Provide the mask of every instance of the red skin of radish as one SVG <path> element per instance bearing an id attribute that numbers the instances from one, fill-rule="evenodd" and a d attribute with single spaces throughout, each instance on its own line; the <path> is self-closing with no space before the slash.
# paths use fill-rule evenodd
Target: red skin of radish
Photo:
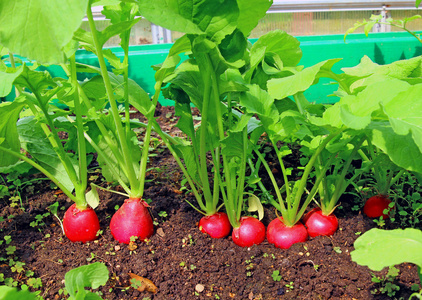
<path id="1" fill-rule="evenodd" d="M 129 198 L 124 201 L 124 203 L 113 216 L 110 223 L 110 229 L 114 238 L 121 243 L 130 244 L 130 237 L 138 237 L 138 239 L 143 240 L 148 239 L 152 235 L 154 230 L 152 218 L 147 208 L 148 204 L 144 201 L 138 198 Z"/>
<path id="2" fill-rule="evenodd" d="M 278 218 L 270 222 L 267 228 L 267 238 L 269 243 L 274 244 L 275 247 L 283 249 L 289 249 L 293 244 L 298 243 L 304 242 L 308 240 L 308 233 L 304 225 L 300 221 L 294 225 L 290 227 L 287 226 Z"/>
<path id="3" fill-rule="evenodd" d="M 384 220 L 389 217 L 388 215 L 383 213 L 384 210 L 389 208 L 389 203 L 390 205 L 391 201 L 386 195 L 377 195 L 372 197 L 367 200 L 364 206 L 363 211 L 368 217 L 373 218 L 378 218 L 382 216 Z"/>
<path id="4" fill-rule="evenodd" d="M 89 207 L 83 210 L 79 210 L 74 202 L 73 206 L 72 204 L 65 213 L 63 220 L 63 225 L 64 231 L 69 240 L 73 242 L 80 242 L 84 243 L 86 242 L 95 240 L 97 238 L 97 234 L 100 229 L 99 221 L 97 216 L 94 210 Z"/>
<path id="5" fill-rule="evenodd" d="M 250 217 L 242 217 L 240 220 L 240 225 L 238 228 L 234 228 L 232 234 L 232 239 L 235 244 L 241 247 L 249 247 L 255 244 L 257 245 L 261 243 L 265 240 L 265 236 L 266 232 L 264 224 L 257 219 Z"/>
<path id="6" fill-rule="evenodd" d="M 209 235 L 213 238 L 221 238 L 225 237 L 230 233 L 231 229 L 231 225 L 228 218 L 227 214 L 223 212 L 218 212 L 210 216 L 203 216 L 199 222 L 199 227 L 201 231 Z"/>
<path id="7" fill-rule="evenodd" d="M 334 234 L 338 228 L 338 221 L 337 217 L 333 214 L 328 215 L 324 215 L 320 209 L 316 208 L 307 213 L 304 218 L 306 227 L 308 231 L 309 237 L 324 236 L 330 236 Z"/>

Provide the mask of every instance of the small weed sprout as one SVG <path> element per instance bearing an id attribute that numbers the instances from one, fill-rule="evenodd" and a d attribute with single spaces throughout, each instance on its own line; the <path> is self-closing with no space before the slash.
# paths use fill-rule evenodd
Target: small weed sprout
<path id="1" fill-rule="evenodd" d="M 391 266 L 388 271 L 386 275 L 387 276 L 378 277 L 373 274 L 372 275 L 371 281 L 378 284 L 380 288 L 376 288 L 372 290 L 371 289 L 371 294 L 386 294 L 390 297 L 394 297 L 396 293 L 396 292 L 400 290 L 400 286 L 396 285 L 394 282 L 399 273 L 399 270 L 393 266 Z"/>
<path id="2" fill-rule="evenodd" d="M 279 282 L 281 280 L 282 276 L 280 274 L 279 270 L 275 270 L 271 273 L 273 274 L 271 275 L 274 281 Z"/>

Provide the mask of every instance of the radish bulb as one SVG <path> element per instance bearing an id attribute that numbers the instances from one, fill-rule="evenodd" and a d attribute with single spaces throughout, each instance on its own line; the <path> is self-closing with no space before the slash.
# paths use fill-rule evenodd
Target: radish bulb
<path id="1" fill-rule="evenodd" d="M 304 242 L 308 240 L 308 233 L 304 225 L 300 222 L 297 223 L 290 227 L 286 225 L 278 218 L 270 222 L 267 228 L 267 238 L 269 243 L 274 244 L 275 247 L 283 249 L 289 249 L 293 244 L 298 243 Z"/>
<path id="2" fill-rule="evenodd" d="M 65 234 L 70 241 L 75 242 L 80 242 L 84 243 L 86 242 L 95 240 L 97 238 L 97 234 L 100 229 L 99 221 L 97 216 L 95 212 L 91 207 L 81 210 L 76 207 L 76 203 L 72 204 L 65 213 L 63 220 L 63 227 Z"/>
<path id="3" fill-rule="evenodd" d="M 385 195 L 377 195 L 372 197 L 367 200 L 364 206 L 363 211 L 368 217 L 373 218 L 378 218 L 382 216 L 384 220 L 389 217 L 389 214 L 384 214 L 384 210 L 389 208 L 389 206 L 392 201 Z"/>
<path id="4" fill-rule="evenodd" d="M 321 210 L 318 208 L 312 210 L 305 215 L 304 219 L 307 230 L 310 237 L 323 236 L 330 236 L 334 234 L 338 228 L 338 221 L 337 217 L 333 214 L 327 215 L 323 214 Z"/>
<path id="5" fill-rule="evenodd" d="M 258 245 L 264 241 L 266 232 L 265 227 L 262 222 L 252 217 L 242 217 L 240 220 L 240 226 L 233 229 L 232 235 L 232 239 L 235 244 L 242 247 L 249 247 L 255 244 Z"/>
<path id="6" fill-rule="evenodd" d="M 153 233 L 153 222 L 150 214 L 147 208 L 148 204 L 144 201 L 138 198 L 129 198 L 124 201 L 124 203 L 113 216 L 110 223 L 110 229 L 113 236 L 116 240 L 122 243 L 129 244 L 131 237 L 137 237 L 141 240 L 144 240 L 150 237 Z"/>
<path id="7" fill-rule="evenodd" d="M 199 222 L 199 229 L 203 232 L 208 234 L 213 238 L 221 238 L 225 237 L 230 233 L 231 229 L 231 225 L 228 218 L 227 214 L 223 212 L 218 212 L 212 215 L 208 216 L 203 216 Z"/>

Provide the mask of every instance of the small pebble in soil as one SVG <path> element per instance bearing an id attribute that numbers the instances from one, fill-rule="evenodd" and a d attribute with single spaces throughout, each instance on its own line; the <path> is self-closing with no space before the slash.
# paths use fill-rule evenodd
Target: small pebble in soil
<path id="1" fill-rule="evenodd" d="M 195 286 L 195 290 L 199 293 L 203 292 L 205 288 L 204 287 L 202 284 L 198 284 Z"/>
<path id="2" fill-rule="evenodd" d="M 285 292 L 284 288 L 281 288 L 277 290 L 277 295 L 284 295 L 285 293 Z"/>

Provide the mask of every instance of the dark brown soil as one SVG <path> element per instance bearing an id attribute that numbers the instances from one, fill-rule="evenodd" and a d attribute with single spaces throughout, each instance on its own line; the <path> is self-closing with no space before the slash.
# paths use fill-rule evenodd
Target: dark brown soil
<path id="1" fill-rule="evenodd" d="M 180 192 L 181 175 L 173 159 L 165 149 L 160 149 L 159 155 L 152 158 L 151 165 L 160 168 L 149 172 L 144 199 L 151 199 L 151 213 L 157 223 L 155 233 L 148 242 L 136 241 L 137 248 L 131 251 L 128 246 L 115 241 L 111 235 L 108 226 L 116 205 L 121 205 L 125 197 L 101 191 L 101 204 L 96 210 L 104 233 L 96 241 L 84 244 L 71 242 L 63 235 L 56 219 L 51 216 L 45 217 L 45 226 L 30 227 L 36 215 L 45 213 L 48 206 L 57 201 L 67 208 L 72 204 L 61 194 L 42 183 L 36 186 L 35 193 L 23 195 L 25 212 L 18 206 L 11 209 L 9 199 L 0 200 L 0 216 L 6 219 L 0 223 L 0 240 L 4 241 L 4 236 L 11 236 L 12 243 L 0 245 L 0 256 L 3 260 L 0 264 L 0 272 L 6 277 L 12 277 L 21 284 L 28 280 L 23 273 L 12 272 L 9 262 L 10 256 L 6 254 L 6 248 L 11 245 L 16 247 L 15 259 L 25 263 L 24 270 L 33 270 L 35 278 L 41 278 L 43 285 L 39 290 L 44 299 L 67 299 L 59 294 L 59 290 L 64 288 L 64 277 L 66 272 L 74 268 L 94 262 L 103 262 L 108 268 L 111 277 L 106 286 L 100 288 L 103 298 L 111 300 L 124 299 L 186 300 L 195 299 L 368 299 L 408 299 L 413 284 L 419 284 L 416 267 L 410 264 L 396 266 L 400 271 L 394 282 L 400 288 L 392 298 L 384 294 L 377 295 L 372 293 L 379 286 L 371 281 L 372 276 L 384 276 L 387 270 L 374 272 L 351 261 L 350 256 L 355 239 L 362 233 L 375 226 L 373 221 L 352 210 L 346 200 L 342 202 L 343 208 L 338 210 L 339 230 L 331 237 L 315 237 L 305 243 L 297 244 L 286 250 L 277 249 L 266 241 L 260 245 L 244 248 L 236 246 L 229 237 L 221 239 L 212 239 L 198 230 L 197 224 L 201 216 L 185 202 L 185 198 L 194 201 L 191 195 Z M 150 279 L 158 288 L 158 293 L 140 292 L 132 288 L 126 289 L 129 285 L 129 272 Z M 263 222 L 266 226 L 275 217 L 274 210 L 267 206 Z M 159 116 L 164 121 L 171 117 L 171 109 L 164 109 Z M 272 278 L 273 271 L 279 271 L 281 278 L 278 282 Z M 167 212 L 167 216 L 158 216 L 161 211 Z M 205 288 L 200 292 L 195 290 L 201 287 Z M 60 218 L 65 213 L 61 209 Z M 14 218 L 8 219 L 13 214 Z"/>

